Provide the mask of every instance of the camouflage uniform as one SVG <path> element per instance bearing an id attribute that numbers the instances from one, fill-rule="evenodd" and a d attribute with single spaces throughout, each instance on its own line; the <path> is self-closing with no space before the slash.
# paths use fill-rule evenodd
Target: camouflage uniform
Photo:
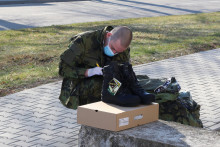
<path id="1" fill-rule="evenodd" d="M 156 102 L 159 103 L 159 118 L 163 120 L 170 121 L 178 122 L 187 125 L 198 127 L 203 127 L 202 121 L 200 119 L 200 105 L 197 104 L 191 97 L 190 93 L 188 92 L 178 92 L 174 93 L 166 92 L 164 93 L 157 93 L 156 96 Z M 137 75 L 137 77 L 141 85 L 146 91 L 150 93 L 154 93 L 155 89 L 159 86 L 163 85 L 167 80 L 166 78 L 160 79 L 150 79 L 148 76 L 144 75 Z M 171 86 L 176 86 L 176 84 L 175 84 Z"/>
<path id="2" fill-rule="evenodd" d="M 70 39 L 70 43 L 68 49 L 60 56 L 59 71 L 59 75 L 63 77 L 63 80 L 60 97 L 59 98 L 63 105 L 69 108 L 76 109 L 80 105 L 102 100 L 101 99 L 101 93 L 103 77 L 101 76 L 95 76 L 87 78 L 84 76 L 86 69 L 97 67 L 97 63 L 102 67 L 106 65 L 112 61 L 116 61 L 120 63 L 128 62 L 130 58 L 130 47 L 124 52 L 114 56 L 115 57 L 110 57 L 106 56 L 103 52 L 104 41 L 103 41 L 105 34 L 113 29 L 110 25 L 101 30 L 90 31 L 78 34 Z"/>

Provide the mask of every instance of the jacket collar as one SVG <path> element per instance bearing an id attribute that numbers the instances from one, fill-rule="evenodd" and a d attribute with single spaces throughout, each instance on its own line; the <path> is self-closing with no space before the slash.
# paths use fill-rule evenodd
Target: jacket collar
<path id="1" fill-rule="evenodd" d="M 114 28 L 111 26 L 106 26 L 103 30 L 102 28 L 100 35 L 98 39 L 100 43 L 101 46 L 105 45 L 104 44 L 104 38 L 107 32 L 109 32 Z"/>
<path id="2" fill-rule="evenodd" d="M 105 63 L 105 58 L 109 58 L 105 55 L 104 54 L 104 50 L 103 52 L 104 44 L 104 38 L 107 32 L 109 32 L 114 28 L 111 26 L 106 26 L 105 28 L 101 30 L 100 35 L 98 39 L 100 46 L 101 49 L 100 54 L 101 55 L 100 58 L 100 63 L 101 67 L 103 67 Z"/>

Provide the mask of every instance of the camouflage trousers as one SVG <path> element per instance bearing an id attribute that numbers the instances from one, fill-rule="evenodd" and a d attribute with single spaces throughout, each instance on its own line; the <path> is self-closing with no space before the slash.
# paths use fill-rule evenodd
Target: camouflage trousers
<path id="1" fill-rule="evenodd" d="M 87 104 L 99 101 L 101 100 L 101 93 L 102 87 L 103 77 L 99 76 L 93 76 L 95 77 L 87 78 L 86 78 L 80 81 L 76 86 L 71 92 L 69 101 L 67 105 L 68 108 L 77 109 L 78 106 Z"/>

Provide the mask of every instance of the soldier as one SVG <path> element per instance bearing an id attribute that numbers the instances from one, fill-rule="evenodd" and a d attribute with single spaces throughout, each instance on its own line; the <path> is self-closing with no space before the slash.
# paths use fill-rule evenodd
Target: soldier
<path id="1" fill-rule="evenodd" d="M 94 102 L 101 100 L 101 92 L 103 79 L 102 74 L 102 67 L 109 64 L 112 61 L 116 61 L 119 63 L 129 62 L 130 56 L 130 50 L 129 46 L 131 42 L 132 38 L 132 31 L 128 27 L 124 26 L 119 26 L 114 28 L 110 26 L 108 26 L 101 30 L 90 31 L 78 34 L 70 39 L 70 43 L 68 49 L 60 56 L 59 71 L 59 75 L 63 77 L 63 79 L 60 97 L 59 98 L 63 105 L 69 108 L 73 109 L 77 109 L 78 106 L 81 105 Z"/>
<path id="2" fill-rule="evenodd" d="M 63 77 L 63 81 L 61 91 L 59 98 L 63 105 L 68 108 L 75 109 L 80 105 L 82 105 L 102 100 L 101 99 L 101 93 L 103 80 L 102 71 L 102 67 L 111 63 L 109 62 L 115 61 L 121 63 L 129 62 L 130 58 L 130 50 L 129 46 L 131 42 L 132 38 L 132 31 L 128 27 L 124 26 L 119 26 L 114 28 L 110 26 L 108 26 L 101 30 L 91 31 L 78 34 L 70 39 L 70 43 L 68 49 L 60 56 L 59 71 L 59 75 Z M 201 121 L 199 118 L 199 114 L 200 106 L 194 102 L 193 109 L 188 109 L 184 107 L 187 103 L 185 101 L 177 99 L 178 95 L 180 98 L 181 94 L 179 94 L 177 89 L 177 94 L 174 94 L 167 92 L 159 94 L 156 94 L 156 101 L 160 104 L 160 119 L 171 121 L 174 121 L 193 126 L 201 127 L 203 126 Z M 166 82 L 162 79 L 149 79 L 149 77 L 140 75 L 138 78 L 141 84 L 145 91 L 152 93 L 154 93 L 156 88 L 156 93 L 158 89 L 157 87 Z M 139 86 L 133 82 L 136 88 L 141 86 Z M 186 99 L 190 101 L 192 99 Z"/>

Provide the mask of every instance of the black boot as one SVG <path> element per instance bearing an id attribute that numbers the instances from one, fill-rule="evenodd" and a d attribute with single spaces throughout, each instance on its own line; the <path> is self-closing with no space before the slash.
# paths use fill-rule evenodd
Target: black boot
<path id="1" fill-rule="evenodd" d="M 147 93 L 141 86 L 138 81 L 134 72 L 131 64 L 127 62 L 123 65 L 123 71 L 125 76 L 126 74 L 127 79 L 130 84 L 130 88 L 133 93 L 133 94 L 138 95 L 141 99 L 141 103 L 144 104 L 152 104 L 150 103 L 155 102 L 155 95 L 153 94 Z"/>
<path id="2" fill-rule="evenodd" d="M 122 106 L 128 106 L 128 107 L 132 106 L 136 106 L 140 104 L 140 100 L 139 96 L 131 94 L 130 90 L 129 89 L 129 85 L 123 76 L 123 71 L 122 73 L 120 66 L 116 63 L 118 62 L 111 62 L 110 65 L 104 67 L 103 70 L 103 75 L 104 79 L 103 81 L 102 92 L 101 97 L 103 102 L 110 103 Z"/>

